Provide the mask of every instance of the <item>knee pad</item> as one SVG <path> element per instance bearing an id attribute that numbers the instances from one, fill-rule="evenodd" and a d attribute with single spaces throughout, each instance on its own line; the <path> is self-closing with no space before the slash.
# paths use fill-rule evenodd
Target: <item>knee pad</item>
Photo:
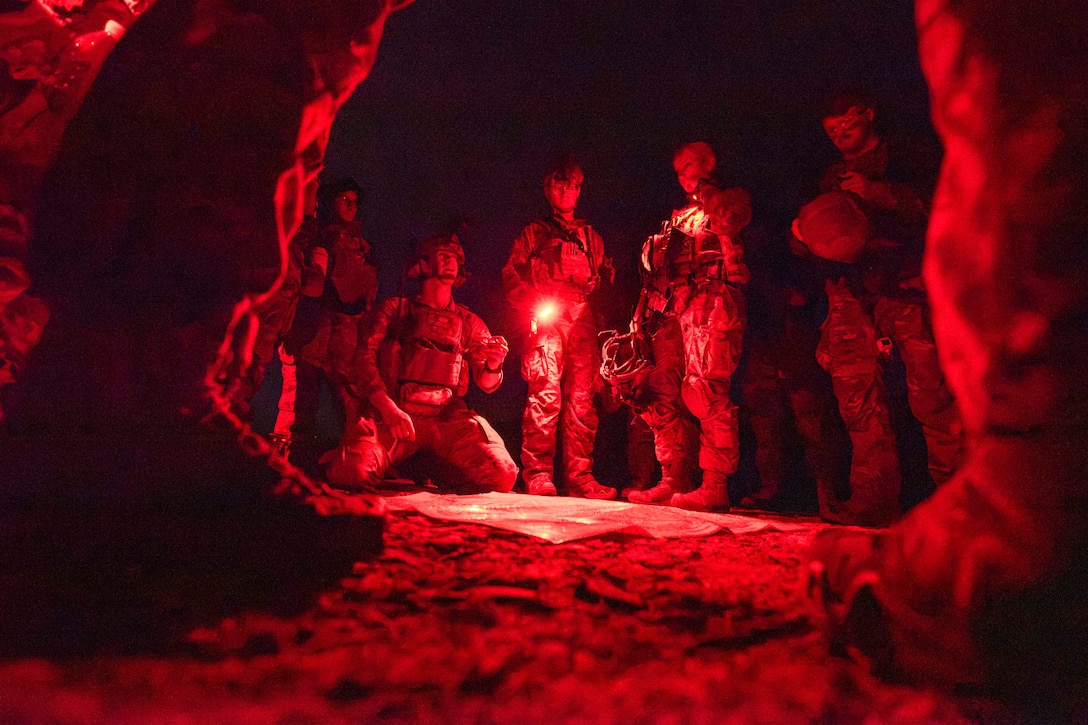
<path id="1" fill-rule="evenodd" d="M 376 442 L 363 441 L 347 446 L 340 446 L 324 456 L 322 462 L 326 467 L 326 475 L 330 483 L 342 488 L 372 488 L 388 467 L 389 463 L 388 453 Z"/>
<path id="2" fill-rule="evenodd" d="M 729 397 L 729 381 L 711 380 L 696 376 L 690 375 L 685 377 L 682 388 L 682 398 L 689 411 L 698 419 L 704 420 L 722 411 L 731 404 Z"/>

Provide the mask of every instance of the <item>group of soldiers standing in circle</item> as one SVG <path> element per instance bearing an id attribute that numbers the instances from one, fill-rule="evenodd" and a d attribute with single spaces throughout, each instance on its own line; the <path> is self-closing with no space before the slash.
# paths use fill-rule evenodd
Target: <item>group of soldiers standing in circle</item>
<path id="1" fill-rule="evenodd" d="M 874 127 L 874 107 L 862 96 L 840 95 L 821 113 L 825 133 L 841 154 L 792 225 L 790 269 L 746 261 L 743 231 L 752 218 L 750 193 L 718 182 L 715 153 L 704 141 L 684 144 L 671 159 L 686 200 L 639 249 L 640 294 L 627 330 L 604 335 L 593 293 L 616 275 L 600 235 L 575 213 L 585 173 L 569 156 L 547 168 L 541 182 L 551 212 L 522 229 L 501 272 L 508 303 L 531 319 L 531 331 L 520 366 L 529 390 L 522 423 L 521 477 L 528 495 L 616 499 L 619 491 L 596 480 L 592 471 L 599 416 L 596 394 L 603 388 L 630 409 L 632 436 L 649 429 L 661 475 L 624 492 L 631 502 L 722 512 L 730 508 L 729 480 L 741 461 L 740 427 L 735 392 L 749 405 L 762 483 L 743 500 L 746 507 L 775 510 L 782 468 L 774 416 L 791 415 L 816 484 L 821 518 L 869 527 L 887 525 L 899 516 L 900 469 L 881 359 L 892 345 L 905 369 L 908 402 L 925 435 L 929 474 L 938 486 L 958 467 L 964 447 L 956 408 L 938 363 L 920 272 L 927 207 L 918 191 L 896 177 L 898 159 Z M 465 277 L 465 254 L 456 233 L 424 239 L 406 266 L 406 277 L 418 280 L 418 293 L 377 301 L 377 268 L 354 215 L 360 189 L 347 182 L 329 190 L 336 219 L 321 230 L 311 218 L 292 242 L 289 275 L 281 291 L 266 304 L 255 355 L 261 368 L 279 351 L 285 378 L 272 441 L 295 460 L 322 453 L 305 450 L 316 415 L 320 380 L 324 376 L 346 414 L 341 445 L 319 457 L 328 482 L 345 489 L 371 490 L 391 468 L 426 449 L 449 467 L 450 490 L 512 491 L 519 469 L 496 430 L 463 402 L 471 378 L 484 393 L 499 388 L 509 344 L 452 296 Z M 833 395 L 848 440 L 834 441 L 822 419 Z M 847 491 L 836 478 L 836 460 L 850 455 Z M 810 320 L 814 299 L 827 311 L 822 323 Z"/>

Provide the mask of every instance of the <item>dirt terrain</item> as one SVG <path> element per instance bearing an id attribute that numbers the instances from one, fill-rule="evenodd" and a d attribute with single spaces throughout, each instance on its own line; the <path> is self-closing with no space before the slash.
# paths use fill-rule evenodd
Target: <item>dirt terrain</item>
<path id="1" fill-rule="evenodd" d="M 1023 718 L 991 701 L 883 683 L 871 677 L 861 663 L 830 656 L 821 633 L 812 625 L 802 594 L 802 561 L 808 542 L 823 525 L 806 520 L 797 531 L 659 539 L 613 534 L 559 545 L 478 524 L 437 521 L 415 512 L 390 513 L 381 555 L 360 563 L 300 613 L 289 616 L 252 612 L 191 630 L 183 646 L 165 654 L 9 658 L 0 667 L 0 722 L 43 723 L 245 722 L 250 723 L 401 722 L 599 722 L 603 723 L 798 722 L 1010 722 Z"/>

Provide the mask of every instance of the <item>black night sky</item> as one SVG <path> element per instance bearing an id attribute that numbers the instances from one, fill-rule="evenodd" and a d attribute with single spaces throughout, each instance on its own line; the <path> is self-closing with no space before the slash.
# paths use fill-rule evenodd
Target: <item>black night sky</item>
<path id="1" fill-rule="evenodd" d="M 539 180 L 543 165 L 558 152 L 573 152 L 587 171 L 579 211 L 602 235 L 621 275 L 633 277 L 635 250 L 682 199 L 669 162 L 674 147 L 699 138 L 715 146 L 723 179 L 752 191 L 756 215 L 752 227 L 768 239 L 782 239 L 804 192 L 833 157 L 833 149 L 822 133 L 816 108 L 820 102 L 841 89 L 865 89 L 878 101 L 885 126 L 920 141 L 937 164 L 940 154 L 928 119 L 927 90 L 918 65 L 912 3 L 905 0 L 684 0 L 679 2 L 555 0 L 418 0 L 389 19 L 373 72 L 342 109 L 333 130 L 324 177 L 353 176 L 365 190 L 360 212 L 365 234 L 378 251 L 383 270 L 382 295 L 398 290 L 402 257 L 416 240 L 440 230 L 450 219 L 468 215 L 473 221 L 464 237 L 472 277 L 457 295 L 514 345 L 504 389 L 488 402 L 475 401 L 486 414 L 516 420 L 520 407 L 515 361 L 522 322 L 506 309 L 499 287 L 499 271 L 519 230 L 545 208 Z"/>
<path id="2" fill-rule="evenodd" d="M 702 138 L 716 147 L 726 179 L 753 191 L 757 221 L 778 225 L 796 210 L 798 189 L 824 168 L 833 150 L 823 136 L 814 108 L 825 97 L 844 88 L 868 89 L 882 103 L 883 116 L 899 130 L 930 135 L 925 85 L 918 66 L 911 2 L 894 0 L 648 1 L 527 0 L 420 0 L 390 17 L 373 72 L 342 110 L 333 131 L 326 174 L 354 176 L 367 192 L 361 210 L 365 231 L 395 269 L 408 242 L 434 232 L 450 218 L 469 214 L 475 221 L 465 238 L 475 278 L 463 292 L 470 297 L 492 284 L 516 232 L 542 210 L 541 168 L 557 151 L 573 151 L 588 173 L 579 211 L 598 229 L 617 258 L 637 245 L 680 199 L 670 164 L 670 152 L 681 143 Z"/>

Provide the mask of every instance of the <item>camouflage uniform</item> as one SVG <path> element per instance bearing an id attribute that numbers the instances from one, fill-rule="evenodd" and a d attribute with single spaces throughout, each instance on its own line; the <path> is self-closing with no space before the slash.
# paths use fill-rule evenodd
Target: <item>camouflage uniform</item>
<path id="1" fill-rule="evenodd" d="M 594 396 L 600 388 L 600 358 L 597 337 L 600 327 L 597 312 L 587 298 L 600 284 L 602 270 L 610 277 L 612 264 L 605 256 L 602 238 L 581 219 L 569 224 L 554 215 L 533 222 L 519 233 L 502 274 L 507 299 L 517 308 L 533 316 L 538 306 L 546 303 L 554 306 L 554 316 L 531 335 L 522 363 L 522 374 L 528 385 L 528 401 L 522 422 L 523 442 L 521 455 L 526 483 L 538 478 L 552 479 L 558 432 L 562 439 L 562 465 L 568 493 L 576 495 L 615 497 L 615 491 L 599 485 L 593 477 L 593 450 L 599 421 Z"/>
<path id="2" fill-rule="evenodd" d="M 756 442 L 754 460 L 758 473 L 758 484 L 743 500 L 742 506 L 766 510 L 793 508 L 800 502 L 797 487 L 789 487 L 796 462 L 789 457 L 795 441 L 801 444 L 808 473 L 814 478 L 820 514 L 830 518 L 848 473 L 848 442 L 839 416 L 830 377 L 816 362 L 815 352 L 820 335 L 820 323 L 826 315 L 821 280 L 812 278 L 783 245 L 769 238 L 749 242 L 745 254 L 753 278 L 747 289 L 749 322 L 739 376 L 748 423 Z"/>
<path id="3" fill-rule="evenodd" d="M 929 308 L 920 281 L 926 211 L 920 196 L 906 183 L 889 183 L 893 199 L 890 208 L 859 200 L 873 224 L 875 238 L 867 247 L 864 256 L 841 277 L 828 279 L 829 312 L 818 351 L 818 360 L 831 375 L 841 413 L 853 443 L 854 462 L 850 477 L 853 495 L 844 512 L 848 520 L 863 524 L 885 525 L 897 517 L 900 476 L 895 440 L 882 375 L 878 338 L 889 337 L 902 359 L 906 370 L 908 399 L 912 413 L 921 422 L 926 441 L 930 475 L 937 484 L 945 482 L 958 467 L 962 456 L 962 432 L 954 400 L 945 383 L 929 321 Z M 889 181 L 889 158 L 887 146 L 883 141 L 872 150 L 850 160 L 844 160 L 829 168 L 821 183 L 821 191 L 838 190 L 839 180 L 847 172 L 857 172 L 874 181 Z"/>
<path id="4" fill-rule="evenodd" d="M 965 463 L 953 477 L 890 529 L 877 531 L 830 530 L 815 539 L 808 568 L 812 594 L 826 617 L 831 645 L 839 651 L 857 651 L 875 672 L 893 679 L 969 688 L 1011 700 L 1040 720 L 1083 720 L 1088 596 L 1088 388 L 1084 385 L 1088 343 L 1088 223 L 1088 178 L 1083 161 L 1088 155 L 1088 57 L 1083 44 L 1083 8 L 1078 2 L 1030 5 L 987 2 L 969 4 L 927 0 L 916 4 L 921 58 L 930 88 L 934 122 L 946 150 L 928 232 L 925 271 L 945 373 L 957 397 L 969 444 Z"/>
<path id="5" fill-rule="evenodd" d="M 651 334 L 655 365 L 646 382 L 646 420 L 654 431 L 656 451 L 663 468 L 663 481 L 648 492 L 632 492 L 631 501 L 665 503 L 699 509 L 727 507 L 726 482 L 739 463 L 739 439 L 737 411 L 730 398 L 731 377 L 738 364 L 746 321 L 745 299 L 741 288 L 749 279 L 738 234 L 752 217 L 748 192 L 738 188 L 723 190 L 703 182 L 685 207 L 674 212 L 660 234 L 652 236 L 644 246 L 642 257 L 647 274 L 637 317 L 646 317 L 646 331 Z M 703 489 L 687 495 L 693 447 L 685 441 L 690 436 L 681 420 L 689 411 L 699 422 L 698 462 L 704 472 Z"/>
<path id="6" fill-rule="evenodd" d="M 293 324 L 284 342 L 281 358 L 284 364 L 284 385 L 279 405 L 284 421 L 291 421 L 292 439 L 305 445 L 312 445 L 320 399 L 320 384 L 323 379 L 327 381 L 336 401 L 342 408 L 346 426 L 359 417 L 358 401 L 348 393 L 348 382 L 353 372 L 352 363 L 358 340 L 358 330 L 363 317 L 376 298 L 378 289 L 377 268 L 371 257 L 371 247 L 362 236 L 360 222 L 333 222 L 323 228 L 315 246 L 323 248 L 329 253 L 323 294 L 319 297 L 302 297 L 298 303 Z"/>
<path id="7" fill-rule="evenodd" d="M 394 464 L 422 450 L 433 452 L 456 470 L 456 480 L 439 482 L 452 487 L 472 487 L 505 492 L 512 490 L 518 470 L 502 439 L 486 420 L 467 407 L 463 399 L 471 377 L 480 374 L 480 363 L 470 361 L 467 351 L 491 337 L 485 322 L 464 307 L 453 303 L 445 310 L 434 309 L 415 299 L 400 297 L 385 300 L 363 326 L 361 343 L 355 359 L 352 393 L 364 402 L 379 390 L 385 390 L 401 409 L 410 415 L 415 431 L 415 439 L 394 438 L 375 411 L 370 410 L 347 428 L 342 445 L 332 454 L 327 476 L 332 483 L 347 488 L 369 488 Z"/>

